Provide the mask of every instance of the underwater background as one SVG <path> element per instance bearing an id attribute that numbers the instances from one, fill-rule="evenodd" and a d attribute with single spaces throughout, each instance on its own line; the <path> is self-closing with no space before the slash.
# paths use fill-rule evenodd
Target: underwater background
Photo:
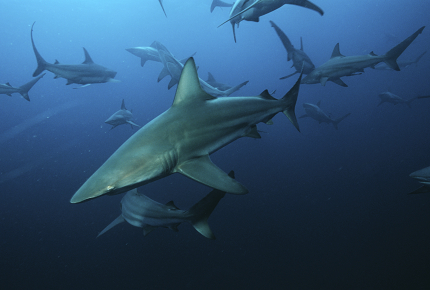
<path id="1" fill-rule="evenodd" d="M 263 139 L 241 138 L 210 156 L 213 162 L 226 172 L 234 170 L 239 181 L 250 190 L 246 196 L 226 194 L 208 220 L 217 240 L 204 239 L 190 224 L 182 224 L 177 232 L 161 228 L 144 237 L 141 230 L 124 222 L 96 239 L 97 234 L 120 214 L 119 203 L 123 195 L 106 196 L 80 204 L 68 203 L 73 194 L 110 155 L 137 130 L 123 125 L 112 130 L 104 121 L 121 107 L 122 98 L 138 124 L 143 125 L 170 107 L 177 87 L 167 90 L 168 78 L 156 82 L 163 64 L 148 61 L 142 69 L 139 58 L 124 50 L 131 47 L 148 46 L 155 40 L 160 41 L 180 60 L 193 54 L 202 80 L 211 72 L 218 81 L 233 85 L 249 80 L 234 96 L 255 96 L 267 89 L 280 99 L 292 86 L 299 75 L 283 80 L 278 78 L 293 72 L 284 47 L 268 21 L 273 20 L 299 49 L 302 36 L 304 49 L 317 67 L 328 60 L 337 42 L 343 55 L 382 54 L 423 26 L 428 26 L 400 57 L 398 61 L 413 59 L 430 47 L 430 1 L 349 0 L 311 1 L 324 10 L 325 15 L 289 4 L 260 18 L 260 23 L 243 21 L 236 30 L 237 44 L 233 39 L 231 24 L 216 27 L 229 17 L 230 8 L 217 8 L 210 14 L 211 0 L 164 0 L 165 16 L 157 0 L 99 1 L 11 0 L 1 2 L 0 33 L 0 82 L 19 86 L 31 80 L 37 64 L 30 41 L 31 24 L 36 21 L 33 36 L 40 54 L 49 62 L 77 64 L 84 60 L 82 46 L 87 49 L 94 62 L 117 71 L 118 83 L 96 84 L 79 89 L 49 72 L 29 91 L 30 103 L 17 95 L 0 97 L 0 289 L 430 289 L 430 194 L 407 195 L 420 185 L 408 175 L 430 164 L 429 99 L 415 100 L 410 107 L 385 103 L 379 106 L 379 93 L 389 91 L 405 99 L 430 94 L 430 56 L 425 54 L 419 63 L 396 72 L 367 69 L 362 75 L 342 78 L 347 88 L 332 83 L 301 86 L 296 109 L 297 117 L 305 113 L 302 104 L 321 102 L 321 108 L 336 118 L 351 112 L 336 131 L 331 124 L 321 124 L 309 118 L 299 119 L 300 134 L 282 113 L 273 118 L 274 125 L 258 124 Z M 161 203 L 173 200 L 180 209 L 187 209 L 212 190 L 181 175 L 175 174 L 139 188 L 142 193 Z"/>

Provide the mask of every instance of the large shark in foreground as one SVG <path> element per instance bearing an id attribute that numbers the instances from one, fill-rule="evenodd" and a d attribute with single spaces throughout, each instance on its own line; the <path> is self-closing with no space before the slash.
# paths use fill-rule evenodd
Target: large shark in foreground
<path id="1" fill-rule="evenodd" d="M 372 52 L 366 55 L 350 56 L 345 56 L 340 53 L 339 47 L 339 43 L 337 43 L 332 53 L 330 60 L 315 69 L 304 78 L 303 78 L 302 83 L 307 84 L 321 83 L 324 87 L 328 80 L 344 87 L 348 86 L 339 78 L 346 76 L 351 76 L 363 73 L 365 68 L 369 67 L 374 68 L 379 62 L 384 62 L 393 69 L 399 71 L 400 69 L 396 61 L 397 59 L 403 52 L 423 30 L 426 26 L 423 26 L 402 42 L 387 52 L 386 54 L 378 56 Z"/>
<path id="2" fill-rule="evenodd" d="M 415 179 L 420 180 L 418 181 L 424 185 L 421 187 L 409 193 L 409 194 L 426 193 L 430 192 L 430 166 L 414 172 L 409 175 L 411 177 Z"/>
<path id="3" fill-rule="evenodd" d="M 104 122 L 113 126 L 111 129 L 113 129 L 117 126 L 124 124 L 130 124 L 133 129 L 133 126 L 140 127 L 142 127 L 133 122 L 133 117 L 132 112 L 126 109 L 124 99 L 122 101 L 121 109 L 113 114 L 113 115 Z"/>
<path id="4" fill-rule="evenodd" d="M 236 43 L 235 26 L 239 27 L 239 23 L 244 20 L 247 21 L 259 22 L 259 17 L 269 13 L 287 4 L 295 5 L 310 9 L 315 11 L 322 15 L 324 14 L 323 10 L 311 2 L 307 0 L 254 0 L 256 1 L 248 0 L 236 0 L 230 12 L 230 18 L 224 22 L 220 25 L 218 27 L 229 21 L 232 25 L 233 30 L 234 40 Z"/>
<path id="5" fill-rule="evenodd" d="M 315 66 L 310 59 L 303 49 L 303 45 L 302 38 L 300 38 L 301 45 L 301 49 L 295 49 L 286 35 L 273 21 L 270 21 L 271 25 L 272 25 L 284 46 L 287 51 L 287 61 L 293 60 L 293 66 L 296 70 L 295 72 L 289 75 L 279 78 L 281 79 L 285 79 L 290 77 L 298 73 L 302 72 L 306 75 L 310 73 L 314 70 Z"/>
<path id="6" fill-rule="evenodd" d="M 188 222 L 192 224 L 197 231 L 207 238 L 215 240 L 215 236 L 212 232 L 207 222 L 208 218 L 219 202 L 225 196 L 225 192 L 214 189 L 202 199 L 188 210 L 181 210 L 174 205 L 173 200 L 165 204 L 161 204 L 138 192 L 136 188 L 126 194 L 121 201 L 120 206 L 122 214 L 118 217 L 104 229 L 99 233 L 98 237 L 116 225 L 125 221 L 134 226 L 143 228 L 144 237 L 158 227 L 163 227 L 178 231 L 177 227 L 183 222 Z M 228 175 L 234 179 L 234 173 L 232 170 Z"/>
<path id="7" fill-rule="evenodd" d="M 261 122 L 270 122 L 277 113 L 282 112 L 287 116 L 297 129 L 299 129 L 294 110 L 298 95 L 301 77 L 284 97 L 280 99 L 273 98 L 266 90 L 259 96 L 219 98 L 211 96 L 201 88 L 194 59 L 190 58 L 184 66 L 172 106 L 166 111 L 148 123 L 128 139 L 78 190 L 71 199 L 70 203 L 77 203 L 106 194 L 111 195 L 122 193 L 175 173 L 180 173 L 196 181 L 213 188 L 233 194 L 244 194 L 249 191 L 241 184 L 232 178 L 211 162 L 209 155 L 241 137 L 261 138 L 256 125 Z"/>
<path id="8" fill-rule="evenodd" d="M 55 74 L 55 78 L 61 77 L 67 79 L 67 85 L 75 83 L 78 84 L 87 85 L 95 83 L 119 82 L 113 78 L 118 74 L 116 72 L 102 66 L 94 63 L 90 56 L 85 48 L 83 48 L 85 56 L 85 61 L 81 64 L 73 65 L 61 64 L 56 60 L 53 64 L 45 61 L 37 50 L 34 43 L 33 36 L 33 30 L 34 22 L 31 29 L 31 41 L 38 65 L 32 77 L 35 77 L 45 70 L 47 70 Z"/>
<path id="9" fill-rule="evenodd" d="M 336 129 L 337 131 L 339 122 L 340 122 L 350 115 L 350 113 L 347 114 L 337 119 L 333 119 L 328 115 L 320 109 L 320 105 L 321 101 L 320 101 L 316 104 L 318 105 L 308 103 L 304 103 L 303 106 L 305 110 L 306 114 L 305 114 L 298 118 L 301 118 L 310 117 L 315 120 L 319 122 L 319 124 L 324 123 L 332 123 L 335 129 Z"/>
<path id="10" fill-rule="evenodd" d="M 9 84 L 11 83 L 0 84 L 0 94 L 5 94 L 9 96 L 10 96 L 14 93 L 20 93 L 22 97 L 28 101 L 30 101 L 30 99 L 28 93 L 31 88 L 45 75 L 45 73 L 35 78 L 27 83 L 19 87 L 13 87 Z"/>

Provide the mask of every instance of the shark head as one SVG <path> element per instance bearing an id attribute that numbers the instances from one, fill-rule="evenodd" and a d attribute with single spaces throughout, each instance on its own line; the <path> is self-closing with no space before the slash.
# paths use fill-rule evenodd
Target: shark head
<path id="1" fill-rule="evenodd" d="M 414 172 L 410 174 L 410 177 L 414 178 L 418 180 L 426 182 L 430 182 L 430 166 L 425 168 L 424 168 L 420 170 Z"/>

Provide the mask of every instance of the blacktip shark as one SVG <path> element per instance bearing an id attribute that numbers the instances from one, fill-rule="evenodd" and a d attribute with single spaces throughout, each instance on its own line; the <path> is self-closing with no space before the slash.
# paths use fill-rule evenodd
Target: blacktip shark
<path id="1" fill-rule="evenodd" d="M 304 103 L 303 106 L 305 110 L 306 114 L 298 118 L 301 118 L 310 117 L 315 120 L 319 122 L 319 124 L 324 123 L 332 123 L 335 129 L 337 130 L 338 128 L 338 124 L 343 120 L 351 114 L 349 113 L 337 119 L 333 119 L 328 115 L 320 109 L 321 100 L 316 104 Z"/>
<path id="2" fill-rule="evenodd" d="M 424 51 L 423 53 L 419 55 L 416 59 L 412 60 L 404 61 L 397 61 L 398 65 L 400 69 L 406 68 L 414 64 L 417 66 L 421 58 L 425 55 L 427 51 Z M 375 66 L 375 69 L 382 70 L 394 70 L 386 64 L 384 63 L 379 63 L 379 64 Z"/>
<path id="3" fill-rule="evenodd" d="M 28 101 L 30 101 L 30 99 L 28 93 L 31 88 L 46 74 L 44 73 L 23 85 L 19 87 L 15 87 L 11 86 L 9 82 L 4 84 L 0 84 L 0 94 L 5 94 L 11 97 L 13 93 L 17 93 L 21 94 L 22 97 Z"/>
<path id="4" fill-rule="evenodd" d="M 167 110 L 141 128 L 116 150 L 102 166 L 81 186 L 71 199 L 70 203 L 78 203 L 104 195 L 112 195 L 122 193 L 175 173 L 180 173 L 196 181 L 213 188 L 233 194 L 244 194 L 249 191 L 241 184 L 232 178 L 211 162 L 209 155 L 241 137 L 261 138 L 256 125 L 261 122 L 269 122 L 278 112 L 283 112 L 299 131 L 299 126 L 294 112 L 300 86 L 301 74 L 293 87 L 280 99 L 273 98 L 266 90 L 258 96 L 249 96 L 222 98 L 217 98 L 210 95 L 201 88 L 194 59 L 190 58 L 184 66 L 172 106 Z"/>
<path id="5" fill-rule="evenodd" d="M 116 112 L 104 122 L 108 124 L 112 125 L 111 130 L 120 125 L 125 124 L 130 124 L 132 129 L 134 127 L 132 126 L 141 127 L 141 126 L 133 122 L 133 116 L 132 112 L 126 109 L 124 99 L 122 101 L 121 108 L 120 110 Z"/>
<path id="6" fill-rule="evenodd" d="M 158 82 L 167 75 L 171 75 L 171 79 L 168 85 L 168 89 L 172 88 L 172 87 L 178 83 L 181 75 L 182 70 L 184 65 L 174 57 L 166 47 L 160 43 L 158 41 L 156 45 L 162 62 L 164 67 L 160 74 L 158 78 Z M 199 78 L 200 84 L 203 90 L 209 94 L 216 97 L 221 96 L 228 96 L 235 92 L 248 83 L 248 80 L 242 83 L 226 90 L 221 90 L 217 88 L 212 86 L 203 80 Z"/>
<path id="7" fill-rule="evenodd" d="M 233 3 L 227 3 L 220 0 L 213 0 L 210 8 L 210 12 L 212 13 L 215 8 L 218 7 L 232 7 L 233 5 Z"/>
<path id="8" fill-rule="evenodd" d="M 61 64 L 56 59 L 55 63 L 49 63 L 44 60 L 36 48 L 33 39 L 33 28 L 35 23 L 33 23 L 31 30 L 31 41 L 38 65 L 32 77 L 35 77 L 45 70 L 47 70 L 55 74 L 55 78 L 59 78 L 59 77 L 67 79 L 67 86 L 74 83 L 86 86 L 95 83 L 118 82 L 120 81 L 114 79 L 117 73 L 117 72 L 111 70 L 100 65 L 94 63 L 90 56 L 85 48 L 83 48 L 85 56 L 84 63 L 75 65 Z"/>
<path id="9" fill-rule="evenodd" d="M 419 98 L 417 97 L 415 97 L 408 100 L 406 100 L 388 91 L 379 94 L 380 101 L 378 105 L 376 106 L 379 106 L 384 103 L 391 103 L 395 105 L 398 104 L 404 104 L 411 108 L 411 102 Z"/>
<path id="10" fill-rule="evenodd" d="M 339 43 L 336 44 L 331 57 L 326 63 L 316 68 L 302 80 L 302 84 L 312 84 L 321 83 L 324 87 L 327 81 L 331 81 L 341 86 L 348 87 L 339 77 L 359 75 L 364 72 L 364 69 L 368 67 L 374 68 L 379 62 L 385 62 L 388 66 L 397 71 L 401 70 L 400 69 L 396 61 L 397 59 L 403 52 L 423 30 L 426 26 L 423 26 L 414 33 L 399 44 L 391 49 L 385 54 L 379 56 L 372 52 L 366 55 L 349 56 L 345 56 L 340 53 L 339 47 Z"/>
<path id="11" fill-rule="evenodd" d="M 430 166 L 425 168 L 424 168 L 414 172 L 409 175 L 411 177 L 415 179 L 419 180 L 420 183 L 423 184 L 421 187 L 409 193 L 409 194 L 426 193 L 430 192 Z"/>
<path id="12" fill-rule="evenodd" d="M 293 66 L 296 70 L 295 72 L 289 75 L 279 78 L 281 79 L 285 79 L 290 77 L 298 73 L 302 72 L 306 75 L 313 71 L 315 67 L 308 55 L 304 52 L 302 38 L 300 38 L 301 48 L 299 49 L 294 48 L 290 41 L 284 32 L 272 21 L 270 21 L 271 25 L 275 30 L 280 39 L 284 46 L 287 51 L 287 61 L 293 60 Z"/>
<path id="13" fill-rule="evenodd" d="M 219 27 L 229 21 L 232 24 L 234 40 L 236 43 L 235 26 L 239 27 L 239 23 L 244 20 L 248 21 L 259 22 L 259 17 L 269 13 L 287 4 L 295 5 L 310 9 L 315 11 L 322 15 L 324 14 L 323 10 L 311 2 L 306 0 L 257 0 L 253 1 L 249 0 L 236 0 L 231 9 L 230 14 L 230 18 L 218 26 Z"/>
<path id="14" fill-rule="evenodd" d="M 171 201 L 166 204 L 162 204 L 153 200 L 145 195 L 138 192 L 137 188 L 125 194 L 120 203 L 121 213 L 118 217 L 99 233 L 98 237 L 118 224 L 126 221 L 133 226 L 143 228 L 144 237 L 158 227 L 163 227 L 178 231 L 178 226 L 183 222 L 190 222 L 197 231 L 207 238 L 212 239 L 216 239 L 207 222 L 210 215 L 221 199 L 225 196 L 226 192 L 221 191 L 214 189 L 202 199 L 194 205 L 188 210 L 181 210 Z M 232 171 L 228 175 L 234 179 L 234 172 Z"/>
<path id="15" fill-rule="evenodd" d="M 232 87 L 226 84 L 218 82 L 210 72 L 208 72 L 208 77 L 206 81 L 206 83 L 207 83 L 213 87 L 218 89 L 222 91 L 224 91 L 232 88 Z"/>

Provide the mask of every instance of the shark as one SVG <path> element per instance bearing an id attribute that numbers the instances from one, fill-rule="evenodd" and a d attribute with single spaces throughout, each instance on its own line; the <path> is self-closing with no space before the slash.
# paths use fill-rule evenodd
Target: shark
<path id="1" fill-rule="evenodd" d="M 289 75 L 279 78 L 281 79 L 285 79 L 290 77 L 298 73 L 302 72 L 306 75 L 313 71 L 315 68 L 315 66 L 307 54 L 304 52 L 302 38 L 300 38 L 301 47 L 298 49 L 294 48 L 290 41 L 284 32 L 272 21 L 270 21 L 271 26 L 274 28 L 276 32 L 284 46 L 287 51 L 287 61 L 293 60 L 293 66 L 296 70 L 295 72 Z"/>
<path id="2" fill-rule="evenodd" d="M 59 78 L 59 77 L 67 79 L 67 86 L 74 83 L 83 85 L 85 86 L 96 83 L 119 82 L 114 79 L 117 73 L 114 71 L 94 63 L 86 49 L 83 47 L 85 58 L 84 63 L 75 65 L 61 64 L 56 59 L 55 63 L 49 63 L 45 61 L 36 48 L 33 38 L 33 28 L 35 23 L 33 23 L 31 30 L 31 40 L 33 49 L 37 62 L 37 68 L 33 74 L 33 78 L 37 76 L 45 70 L 47 70 L 55 74 L 55 78 Z"/>
<path id="3" fill-rule="evenodd" d="M 220 0 L 213 0 L 210 8 L 210 12 L 212 13 L 215 8 L 218 7 L 232 7 L 233 5 L 233 3 L 227 3 Z"/>
<path id="4" fill-rule="evenodd" d="M 414 172 L 409 175 L 411 177 L 417 180 L 422 184 L 423 184 L 421 187 L 409 193 L 409 194 L 426 193 L 430 192 L 430 166 L 425 168 L 424 168 Z"/>
<path id="5" fill-rule="evenodd" d="M 419 98 L 417 97 L 415 97 L 408 100 L 406 100 L 388 91 L 379 94 L 380 100 L 379 104 L 376 106 L 379 106 L 384 103 L 391 103 L 395 105 L 398 104 L 406 104 L 410 109 L 411 107 L 411 102 Z"/>
<path id="6" fill-rule="evenodd" d="M 248 191 L 245 186 L 229 176 L 211 161 L 210 155 L 241 137 L 262 138 L 257 129 L 257 124 L 270 122 L 276 114 L 283 112 L 299 131 L 299 127 L 295 113 L 295 109 L 302 75 L 300 75 L 294 86 L 280 99 L 275 99 L 266 90 L 257 96 L 250 96 L 219 98 L 212 96 L 203 90 L 200 84 L 194 59 L 190 58 L 184 65 L 172 106 L 141 128 L 120 146 L 85 182 L 75 193 L 70 200 L 71 203 L 78 203 L 104 195 L 112 195 L 119 194 L 160 179 L 175 173 L 179 173 L 207 186 L 232 194 L 246 194 Z"/>
<path id="7" fill-rule="evenodd" d="M 425 51 L 416 58 L 414 60 L 400 61 L 397 62 L 400 69 L 406 68 L 414 64 L 417 66 L 421 58 L 425 55 L 427 51 Z M 393 70 L 389 66 L 384 63 L 380 63 L 374 67 L 376 68 L 374 69 L 383 70 Z"/>
<path id="8" fill-rule="evenodd" d="M 8 82 L 4 84 L 0 84 L 0 94 L 5 94 L 11 97 L 13 93 L 17 93 L 21 94 L 22 97 L 28 101 L 30 101 L 30 99 L 28 93 L 31 88 L 46 74 L 44 73 L 23 85 L 19 87 L 14 87 Z"/>
<path id="9" fill-rule="evenodd" d="M 337 43 L 332 53 L 331 57 L 327 62 L 316 68 L 302 80 L 302 84 L 312 84 L 321 83 L 324 87 L 328 80 L 346 88 L 348 86 L 339 78 L 346 76 L 351 76 L 358 75 L 364 72 L 364 69 L 368 67 L 374 68 L 379 62 L 385 62 L 388 66 L 397 71 L 401 70 L 400 69 L 396 61 L 397 59 L 403 52 L 415 39 L 420 34 L 421 34 L 425 26 L 423 26 L 410 36 L 383 55 L 376 55 L 373 51 L 366 55 L 349 56 L 345 56 L 340 53 L 339 43 Z"/>
<path id="10" fill-rule="evenodd" d="M 226 192 L 214 189 L 202 199 L 194 205 L 188 210 L 181 210 L 171 201 L 166 204 L 159 203 L 139 192 L 136 188 L 126 193 L 122 199 L 120 204 L 121 214 L 103 230 L 98 234 L 97 238 L 118 224 L 126 221 L 130 224 L 136 227 L 142 227 L 144 237 L 158 227 L 168 228 L 174 231 L 178 232 L 178 226 L 184 222 L 190 222 L 196 230 L 205 237 L 211 239 L 216 239 L 208 224 L 207 220 L 221 199 L 225 196 Z M 234 179 L 234 170 L 227 174 Z"/>
<path id="11" fill-rule="evenodd" d="M 253 1 L 249 0 L 236 0 L 231 9 L 230 14 L 230 18 L 218 26 L 219 27 L 224 24 L 230 21 L 232 25 L 233 31 L 234 41 L 236 42 L 235 26 L 239 27 L 239 23 L 244 20 L 248 21 L 259 22 L 259 17 L 269 13 L 287 4 L 300 6 L 306 8 L 313 10 L 317 12 L 321 15 L 324 14 L 323 10 L 311 2 L 306 0 L 257 0 Z"/>
<path id="12" fill-rule="evenodd" d="M 215 88 L 222 91 L 226 91 L 232 88 L 232 86 L 220 82 L 219 83 L 209 71 L 208 73 L 208 77 L 206 81 L 206 83 Z"/>
<path id="13" fill-rule="evenodd" d="M 120 110 L 116 112 L 105 121 L 106 124 L 112 125 L 111 130 L 120 125 L 125 124 L 130 124 L 133 130 L 133 126 L 140 127 L 142 127 L 133 122 L 133 117 L 132 112 L 126 109 L 124 99 L 122 101 L 121 108 Z"/>
<path id="14" fill-rule="evenodd" d="M 316 104 L 304 103 L 303 106 L 305 110 L 306 114 L 305 114 L 298 118 L 301 118 L 310 117 L 315 120 L 319 122 L 319 124 L 324 123 L 332 123 L 335 129 L 337 130 L 338 128 L 338 124 L 343 120 L 351 114 L 349 113 L 348 113 L 342 117 L 341 117 L 337 119 L 333 119 L 323 111 L 320 108 L 321 101 L 320 101 Z"/>
<path id="15" fill-rule="evenodd" d="M 178 83 L 181 75 L 182 70 L 184 65 L 174 57 L 166 47 L 160 43 L 157 43 L 159 54 L 164 67 L 160 74 L 158 78 L 158 82 L 167 75 L 171 75 L 171 79 L 168 85 L 168 89 L 169 89 Z M 210 85 L 210 84 L 199 78 L 200 84 L 203 90 L 204 90 L 209 94 L 216 97 L 219 96 L 228 96 L 235 92 L 248 83 L 248 81 L 243 82 L 240 84 L 230 88 L 226 90 L 221 90 L 218 88 Z"/>
<path id="16" fill-rule="evenodd" d="M 162 1 L 164 0 L 158 0 L 165 15 L 167 18 L 167 15 L 163 6 L 163 5 Z"/>

